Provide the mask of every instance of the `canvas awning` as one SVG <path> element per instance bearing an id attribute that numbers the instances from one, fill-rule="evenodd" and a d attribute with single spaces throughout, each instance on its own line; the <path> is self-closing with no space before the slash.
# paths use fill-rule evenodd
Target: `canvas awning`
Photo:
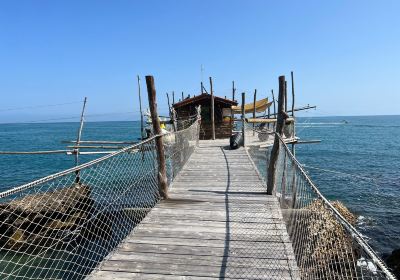
<path id="1" fill-rule="evenodd" d="M 254 103 L 251 103 L 245 104 L 245 113 L 252 113 L 254 110 L 254 106 L 255 108 L 257 113 L 263 112 L 269 107 L 272 105 L 272 102 L 268 102 L 268 98 L 264 98 L 264 99 L 259 100 Z M 241 113 L 241 106 L 233 106 L 231 107 L 234 113 L 239 114 Z"/>

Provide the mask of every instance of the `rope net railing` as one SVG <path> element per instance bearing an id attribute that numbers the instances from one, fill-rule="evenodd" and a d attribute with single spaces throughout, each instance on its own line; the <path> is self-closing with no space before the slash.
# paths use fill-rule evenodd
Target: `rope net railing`
<path id="1" fill-rule="evenodd" d="M 272 144 L 274 140 L 274 135 L 276 128 L 276 122 L 266 123 L 251 123 L 245 122 L 245 135 L 246 143 L 255 145 Z M 294 125 L 294 121 L 289 121 L 284 127 L 283 134 L 283 138 L 287 141 L 295 140 Z"/>
<path id="2" fill-rule="evenodd" d="M 160 199 L 158 187 L 158 166 L 155 139 L 162 136 L 157 135 L 137 144 L 122 149 L 116 152 L 73 168 L 57 173 L 7 191 L 0 193 L 0 280 L 21 279 L 83 279 L 105 258 L 111 253 L 121 241 L 125 238 L 156 204 Z M 171 183 L 195 149 L 198 140 L 199 120 L 194 118 L 190 125 L 183 130 L 162 135 L 166 157 L 168 182 Z"/>
<path id="3" fill-rule="evenodd" d="M 383 262 L 355 228 L 356 220 L 344 205 L 337 201 L 333 202 L 328 201 L 320 192 L 305 171 L 302 166 L 293 155 L 282 137 L 277 135 L 279 142 L 279 153 L 276 167 L 275 194 L 279 201 L 282 213 L 300 272 L 300 279 L 396 279 Z M 267 168 L 269 164 L 272 146 L 261 148 L 256 146 L 248 147 L 249 154 L 255 163 L 263 178 L 267 181 Z"/>

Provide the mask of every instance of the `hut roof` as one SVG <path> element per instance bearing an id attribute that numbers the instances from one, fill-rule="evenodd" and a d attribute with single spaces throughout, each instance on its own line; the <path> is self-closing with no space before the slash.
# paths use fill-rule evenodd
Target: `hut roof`
<path id="1" fill-rule="evenodd" d="M 173 104 L 173 107 L 176 108 L 182 107 L 190 104 L 194 104 L 198 103 L 203 102 L 206 100 L 211 100 L 211 95 L 209 94 L 200 94 L 200 95 L 193 97 L 185 99 L 184 100 L 177 103 Z M 221 103 L 223 103 L 227 105 L 227 107 L 229 107 L 237 105 L 238 103 L 235 101 L 223 98 L 216 96 L 214 96 L 214 102 Z"/>

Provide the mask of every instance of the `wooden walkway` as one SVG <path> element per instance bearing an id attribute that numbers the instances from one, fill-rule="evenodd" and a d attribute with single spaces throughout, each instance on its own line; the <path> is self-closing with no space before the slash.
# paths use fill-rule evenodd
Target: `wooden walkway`
<path id="1" fill-rule="evenodd" d="M 252 163 L 244 149 L 232 150 L 224 148 L 228 140 L 201 141 L 199 146 L 173 184 L 170 193 L 171 199 L 160 203 L 152 210 L 142 222 L 106 260 L 91 275 L 93 279 L 202 279 L 299 279 L 298 271 L 293 252 L 279 206 L 276 198 L 265 194 L 266 188 L 256 172 Z"/>

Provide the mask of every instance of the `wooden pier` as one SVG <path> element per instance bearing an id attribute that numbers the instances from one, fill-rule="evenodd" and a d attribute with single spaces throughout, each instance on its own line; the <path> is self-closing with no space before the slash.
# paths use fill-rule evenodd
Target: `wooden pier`
<path id="1" fill-rule="evenodd" d="M 293 251 L 279 205 L 276 197 L 267 195 L 265 184 L 259 176 L 245 149 L 230 150 L 226 140 L 202 141 L 172 185 L 169 194 L 170 198 L 159 203 L 123 242 L 99 266 L 89 277 L 93 279 L 262 279 L 300 279 Z"/>

